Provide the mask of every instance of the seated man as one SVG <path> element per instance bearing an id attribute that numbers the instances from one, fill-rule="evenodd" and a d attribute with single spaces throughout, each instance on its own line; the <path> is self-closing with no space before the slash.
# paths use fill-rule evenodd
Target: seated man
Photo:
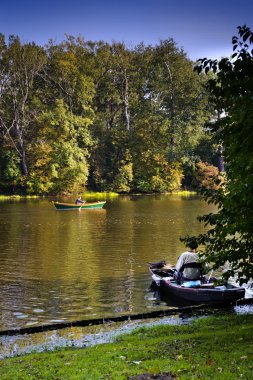
<path id="1" fill-rule="evenodd" d="M 188 281 L 197 280 L 201 279 L 202 264 L 199 261 L 199 257 L 197 252 L 196 251 L 198 247 L 197 243 L 195 241 L 188 243 L 188 246 L 189 250 L 181 254 L 179 258 L 178 259 L 176 266 L 176 272 L 175 277 L 179 284 L 180 283 L 184 281 Z"/>
<path id="2" fill-rule="evenodd" d="M 82 200 L 80 196 L 76 199 L 75 203 L 76 205 L 80 205 L 86 202 Z"/>

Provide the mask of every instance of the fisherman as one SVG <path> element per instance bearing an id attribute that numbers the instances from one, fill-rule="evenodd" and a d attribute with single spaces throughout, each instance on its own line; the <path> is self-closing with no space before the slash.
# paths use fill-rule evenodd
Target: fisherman
<path id="1" fill-rule="evenodd" d="M 189 242 L 187 246 L 190 249 L 187 251 L 182 253 L 179 257 L 176 266 L 175 277 L 177 281 L 179 284 L 185 281 L 199 280 L 201 279 L 202 265 L 200 262 L 198 253 L 197 252 L 198 245 L 196 241 L 193 240 Z"/>

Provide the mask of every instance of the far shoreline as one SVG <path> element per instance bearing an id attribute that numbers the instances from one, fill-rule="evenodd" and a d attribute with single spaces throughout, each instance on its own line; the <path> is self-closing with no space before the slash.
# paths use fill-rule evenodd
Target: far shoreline
<path id="1" fill-rule="evenodd" d="M 130 196 L 150 196 L 173 195 L 178 195 L 182 196 L 193 195 L 197 195 L 198 193 L 197 191 L 189 190 L 183 190 L 179 191 L 168 192 L 146 193 L 138 193 L 140 192 L 132 193 L 128 193 L 106 192 L 87 192 L 81 193 L 81 194 L 84 198 L 87 197 L 99 197 L 99 196 L 103 197 L 107 196 L 107 197 Z M 0 200 L 11 199 L 27 199 L 50 198 L 71 198 L 75 197 L 80 194 L 66 194 L 48 195 L 23 195 L 17 194 L 3 195 L 4 194 L 0 195 Z"/>

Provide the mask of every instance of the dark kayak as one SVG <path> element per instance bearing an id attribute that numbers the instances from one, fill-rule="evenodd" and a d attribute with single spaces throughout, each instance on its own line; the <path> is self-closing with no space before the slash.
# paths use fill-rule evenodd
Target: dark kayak
<path id="1" fill-rule="evenodd" d="M 181 285 L 177 283 L 173 276 L 173 269 L 163 269 L 167 267 L 161 262 L 157 263 L 152 263 L 148 266 L 151 273 L 153 281 L 167 293 L 179 299 L 196 303 L 227 303 L 236 301 L 245 297 L 245 288 L 232 285 L 227 283 L 218 285 L 215 284 L 215 282 L 211 283 L 207 283 L 207 281 L 204 277 L 201 281 L 192 281 L 181 284 Z"/>

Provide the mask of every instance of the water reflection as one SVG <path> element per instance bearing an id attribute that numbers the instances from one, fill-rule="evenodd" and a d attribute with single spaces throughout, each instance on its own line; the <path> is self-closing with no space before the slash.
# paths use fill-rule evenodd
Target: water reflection
<path id="1" fill-rule="evenodd" d="M 178 236 L 203 232 L 203 227 L 196 221 L 196 216 L 214 210 L 211 206 L 196 198 L 191 199 L 165 195 L 163 196 L 143 196 L 121 197 L 107 200 L 106 208 L 101 210 L 63 211 L 56 211 L 50 201 L 46 200 L 5 201 L 0 203 L 0 237 L 1 241 L 0 264 L 0 307 L 1 311 L 0 330 L 67 321 L 113 316 L 124 313 L 138 313 L 162 307 L 149 298 L 149 288 L 151 281 L 147 265 L 148 261 L 157 261 L 161 259 L 174 263 L 184 248 Z"/>

